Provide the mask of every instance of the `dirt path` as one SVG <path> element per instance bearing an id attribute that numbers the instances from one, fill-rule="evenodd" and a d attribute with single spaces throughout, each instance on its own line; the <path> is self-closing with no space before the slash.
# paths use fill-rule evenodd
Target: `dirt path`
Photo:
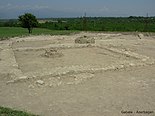
<path id="1" fill-rule="evenodd" d="M 16 39 L 12 39 L 9 41 L 4 41 L 0 43 L 0 105 L 28 111 L 37 114 L 45 116 L 130 116 L 155 116 L 155 65 L 155 41 L 154 36 L 145 36 L 140 40 L 137 35 L 121 34 L 90 33 L 82 33 L 80 34 L 65 36 L 36 36 Z M 63 53 L 63 56 L 58 58 L 47 58 L 42 56 L 45 49 L 50 49 L 52 48 L 56 48 Z M 73 44 L 76 38 L 81 36 L 94 37 L 96 44 L 91 45 L 83 44 Z M 128 111 L 128 113 L 124 112 Z M 139 113 L 135 112 L 139 111 Z"/>

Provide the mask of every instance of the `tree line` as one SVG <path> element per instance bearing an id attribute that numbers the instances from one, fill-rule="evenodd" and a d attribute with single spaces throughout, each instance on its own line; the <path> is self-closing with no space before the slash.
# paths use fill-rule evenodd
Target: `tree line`
<path id="1" fill-rule="evenodd" d="M 150 32 L 155 32 L 155 17 L 138 17 L 134 16 L 126 17 L 87 17 L 69 18 L 58 18 L 40 19 L 37 20 L 37 19 L 34 15 L 30 13 L 27 13 L 18 17 L 18 20 L 9 20 L 5 22 L 6 21 L 0 21 L 0 26 L 16 27 L 20 27 L 21 26 L 28 29 L 28 32 L 31 33 L 33 28 L 37 27 L 38 28 L 46 28 L 52 30 L 75 30 L 94 31 L 131 31 Z M 40 20 L 44 20 L 44 22 L 43 23 L 39 23 Z"/>

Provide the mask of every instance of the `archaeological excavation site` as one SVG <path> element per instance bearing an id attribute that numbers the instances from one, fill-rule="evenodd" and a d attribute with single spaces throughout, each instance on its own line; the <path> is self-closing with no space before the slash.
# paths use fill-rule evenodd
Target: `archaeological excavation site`
<path id="1" fill-rule="evenodd" d="M 106 33 L 80 32 L 82 33 L 67 35 L 56 35 L 58 36 L 44 35 L 12 38 L 9 40 L 0 41 L 0 77 L 1 81 L 0 94 L 0 102 L 6 106 L 18 108 L 22 110 L 25 109 L 36 114 L 48 116 L 78 116 L 78 111 L 81 113 L 79 116 L 101 116 L 102 113 L 105 116 L 120 116 L 122 110 L 137 110 L 139 109 L 144 110 L 146 109 L 152 111 L 155 106 L 154 92 L 153 91 L 155 87 L 155 35 L 144 33 Z"/>

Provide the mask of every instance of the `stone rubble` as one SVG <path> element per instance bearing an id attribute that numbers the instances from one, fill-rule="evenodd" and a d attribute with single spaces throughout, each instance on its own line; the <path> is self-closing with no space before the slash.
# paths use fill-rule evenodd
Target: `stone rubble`
<path id="1" fill-rule="evenodd" d="M 96 34 L 96 38 L 92 33 L 92 36 L 85 36 L 84 32 L 82 36 L 77 35 L 73 42 L 74 43 L 67 43 L 61 44 L 58 42 L 55 44 L 50 44 L 45 46 L 39 47 L 22 47 L 13 49 L 10 45 L 12 45 L 12 43 L 2 45 L 0 48 L 0 52 L 1 56 L 0 61 L 0 65 L 4 67 L 3 69 L 0 69 L 1 72 L 5 72 L 5 70 L 7 74 L 11 74 L 11 79 L 13 80 L 8 81 L 7 84 L 12 83 L 18 82 L 19 81 L 35 79 L 38 77 L 42 77 L 49 76 L 58 79 L 52 79 L 50 80 L 51 84 L 49 84 L 50 87 L 54 86 L 58 86 L 64 84 L 74 84 L 81 83 L 83 80 L 88 79 L 94 77 L 94 73 L 110 70 L 115 70 L 122 69 L 128 67 L 140 66 L 151 65 L 155 63 L 154 59 L 147 56 L 141 55 L 137 53 L 131 51 L 127 49 L 118 49 L 113 46 L 106 47 L 103 45 L 95 43 L 95 40 L 102 38 L 107 38 L 121 36 L 121 34 Z M 35 72 L 33 72 L 23 73 L 20 69 L 17 62 L 15 57 L 14 50 L 21 51 L 28 51 L 35 50 L 33 51 L 41 50 L 45 50 L 44 56 L 50 58 L 63 56 L 64 55 L 60 52 L 62 48 L 63 49 L 87 48 L 88 47 L 96 47 L 104 49 L 114 53 L 123 55 L 134 59 L 138 61 L 136 62 L 129 61 L 127 62 L 122 62 L 114 65 L 104 66 L 81 65 L 75 65 L 60 67 L 54 67 L 50 69 L 43 68 Z M 24 38 L 20 40 L 18 40 L 18 39 L 14 41 L 13 40 L 11 41 L 20 43 L 18 42 L 33 41 L 38 39 L 33 39 L 33 37 L 29 37 L 29 39 L 24 40 Z M 41 80 L 37 80 L 36 83 L 38 85 L 45 85 L 45 81 Z M 67 82 L 63 76 L 67 78 L 67 76 L 71 76 L 71 80 L 73 80 L 74 81 L 69 81 Z M 140 39 L 144 39 L 144 35 L 140 33 L 138 36 Z M 58 38 L 56 38 L 62 40 L 67 36 L 63 36 Z M 49 35 L 47 39 L 47 41 L 51 39 Z M 43 38 L 39 36 L 40 40 L 44 40 Z"/>
<path id="2" fill-rule="evenodd" d="M 36 83 L 36 84 L 43 85 L 44 83 L 45 82 L 41 80 L 37 80 Z"/>

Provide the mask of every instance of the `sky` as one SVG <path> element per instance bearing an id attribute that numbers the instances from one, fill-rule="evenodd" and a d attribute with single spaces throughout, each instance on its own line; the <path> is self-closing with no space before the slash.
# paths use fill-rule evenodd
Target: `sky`
<path id="1" fill-rule="evenodd" d="M 34 14 L 37 18 L 43 18 L 62 17 L 80 17 L 84 15 L 86 13 L 87 16 L 98 17 L 119 17 L 138 16 L 146 16 L 148 12 L 149 16 L 155 16 L 155 0 L 0 0 L 0 19 L 5 19 L 18 18 L 18 16 L 23 14 L 26 13 L 30 13 Z"/>

